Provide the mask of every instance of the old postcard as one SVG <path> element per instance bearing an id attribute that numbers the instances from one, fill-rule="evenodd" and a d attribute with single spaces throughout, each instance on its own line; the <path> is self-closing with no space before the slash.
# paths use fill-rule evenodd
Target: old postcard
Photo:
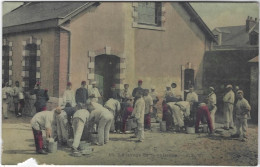
<path id="1" fill-rule="evenodd" d="M 118 2 L 86 1 L 3 1 L 2 40 L 2 144 L 1 165 L 15 165 L 32 158 L 39 164 L 70 165 L 187 165 L 254 166 L 258 164 L 258 93 L 259 13 L 259 2 L 210 2 L 148 1 Z"/>

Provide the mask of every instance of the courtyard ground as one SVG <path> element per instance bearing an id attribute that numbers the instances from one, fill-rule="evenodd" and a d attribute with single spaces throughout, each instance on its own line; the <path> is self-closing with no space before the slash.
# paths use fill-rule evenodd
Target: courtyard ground
<path id="1" fill-rule="evenodd" d="M 258 129 L 257 125 L 249 125 L 248 132 L 249 137 L 247 142 L 242 142 L 236 139 L 232 139 L 229 137 L 231 133 L 234 133 L 234 130 L 226 131 L 219 129 L 215 135 L 211 136 L 205 133 L 197 134 L 191 134 L 167 132 L 151 131 L 145 131 L 145 141 L 141 143 L 136 143 L 134 139 L 130 139 L 131 134 L 111 134 L 109 143 L 103 146 L 91 146 L 95 149 L 91 155 L 79 157 L 74 157 L 70 155 L 70 148 L 59 148 L 57 152 L 44 155 L 35 154 L 35 148 L 33 136 L 30 124 L 30 117 L 15 118 L 11 113 L 9 119 L 2 121 L 2 151 L 1 164 L 6 165 L 14 165 L 25 161 L 30 158 L 35 158 L 38 164 L 72 165 L 222 165 L 227 166 L 232 165 L 239 166 L 237 165 L 246 166 L 257 165 L 258 161 Z M 154 130 L 158 124 L 153 124 Z M 223 125 L 217 124 L 217 128 Z"/>

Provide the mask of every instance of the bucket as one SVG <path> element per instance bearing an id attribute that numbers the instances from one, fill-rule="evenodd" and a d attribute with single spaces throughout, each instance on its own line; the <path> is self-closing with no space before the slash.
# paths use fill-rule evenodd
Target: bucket
<path id="1" fill-rule="evenodd" d="M 126 131 L 130 131 L 132 129 L 131 126 L 131 122 L 129 118 L 126 123 Z"/>
<path id="2" fill-rule="evenodd" d="M 160 125 L 160 129 L 162 132 L 166 132 L 166 121 L 161 121 Z"/>
<path id="3" fill-rule="evenodd" d="M 48 152 L 51 153 L 55 153 L 57 150 L 57 142 L 55 142 L 53 138 L 50 138 L 48 144 Z"/>
<path id="4" fill-rule="evenodd" d="M 81 151 L 82 154 L 85 155 L 90 155 L 93 151 L 94 149 L 90 147 L 88 147 L 88 148 Z"/>
<path id="5" fill-rule="evenodd" d="M 203 133 L 207 133 L 208 131 L 208 127 L 209 126 L 205 125 L 203 127 Z"/>
<path id="6" fill-rule="evenodd" d="M 70 147 L 72 147 L 73 141 L 73 139 L 69 139 L 67 142 L 67 145 Z"/>
<path id="7" fill-rule="evenodd" d="M 85 141 L 81 141 L 79 145 L 79 149 L 82 150 L 88 149 L 90 147 L 91 143 L 86 143 Z"/>
<path id="8" fill-rule="evenodd" d="M 187 127 L 186 130 L 188 134 L 195 134 L 195 128 L 193 127 Z"/>
<path id="9" fill-rule="evenodd" d="M 129 119 L 128 121 L 130 125 L 131 129 L 133 129 L 137 128 L 137 122 L 133 119 Z"/>
<path id="10" fill-rule="evenodd" d="M 91 134 L 91 142 L 94 143 L 98 143 L 98 136 L 97 132 L 95 132 Z"/>

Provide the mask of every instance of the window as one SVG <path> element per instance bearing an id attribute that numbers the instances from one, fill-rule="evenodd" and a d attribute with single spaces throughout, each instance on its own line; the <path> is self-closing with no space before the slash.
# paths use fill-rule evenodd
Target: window
<path id="1" fill-rule="evenodd" d="M 29 90 L 33 89 L 36 83 L 36 74 L 37 68 L 36 64 L 37 60 L 37 45 L 35 44 L 30 44 L 26 45 L 26 50 L 28 50 L 28 56 L 25 56 L 25 65 L 24 70 L 26 74 L 25 73 L 24 81 L 26 86 L 25 90 Z"/>
<path id="2" fill-rule="evenodd" d="M 2 83 L 10 82 L 9 81 L 9 46 L 5 46 L 7 45 L 3 46 L 2 51 L 3 51 L 2 60 L 2 71 L 3 69 L 2 76 Z"/>
<path id="3" fill-rule="evenodd" d="M 152 25 L 157 26 L 161 26 L 161 9 L 162 7 L 161 2 L 140 2 L 139 1 L 137 10 L 138 14 L 138 24 Z"/>

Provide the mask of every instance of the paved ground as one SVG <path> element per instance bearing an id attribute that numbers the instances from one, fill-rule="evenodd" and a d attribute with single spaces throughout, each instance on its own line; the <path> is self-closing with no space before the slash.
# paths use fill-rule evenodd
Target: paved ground
<path id="1" fill-rule="evenodd" d="M 236 165 L 234 166 L 241 165 L 245 166 L 252 165 L 257 165 L 257 159 L 258 155 L 257 151 L 258 145 L 257 139 L 258 135 L 258 129 L 256 125 L 250 125 L 248 130 L 249 134 L 249 138 L 247 142 L 243 142 L 234 139 L 230 139 L 229 135 L 235 131 L 223 131 L 213 136 L 209 136 L 206 134 L 195 134 L 175 133 L 171 132 L 163 133 L 155 131 L 145 131 L 145 142 L 141 143 L 136 143 L 134 139 L 130 139 L 130 134 L 111 134 L 109 143 L 103 146 L 91 146 L 94 148 L 94 152 L 90 156 L 74 157 L 70 156 L 70 148 L 60 148 L 55 154 L 41 155 L 35 154 L 35 149 L 32 131 L 29 123 L 31 118 L 19 118 L 11 117 L 7 120 L 3 120 L 2 129 L 3 149 L 2 160 L 1 164 L 12 165 L 23 162 L 32 157 L 40 164 L 71 165 L 86 165 L 93 164 L 100 165 L 104 164 L 109 165 L 176 165 Z"/>

